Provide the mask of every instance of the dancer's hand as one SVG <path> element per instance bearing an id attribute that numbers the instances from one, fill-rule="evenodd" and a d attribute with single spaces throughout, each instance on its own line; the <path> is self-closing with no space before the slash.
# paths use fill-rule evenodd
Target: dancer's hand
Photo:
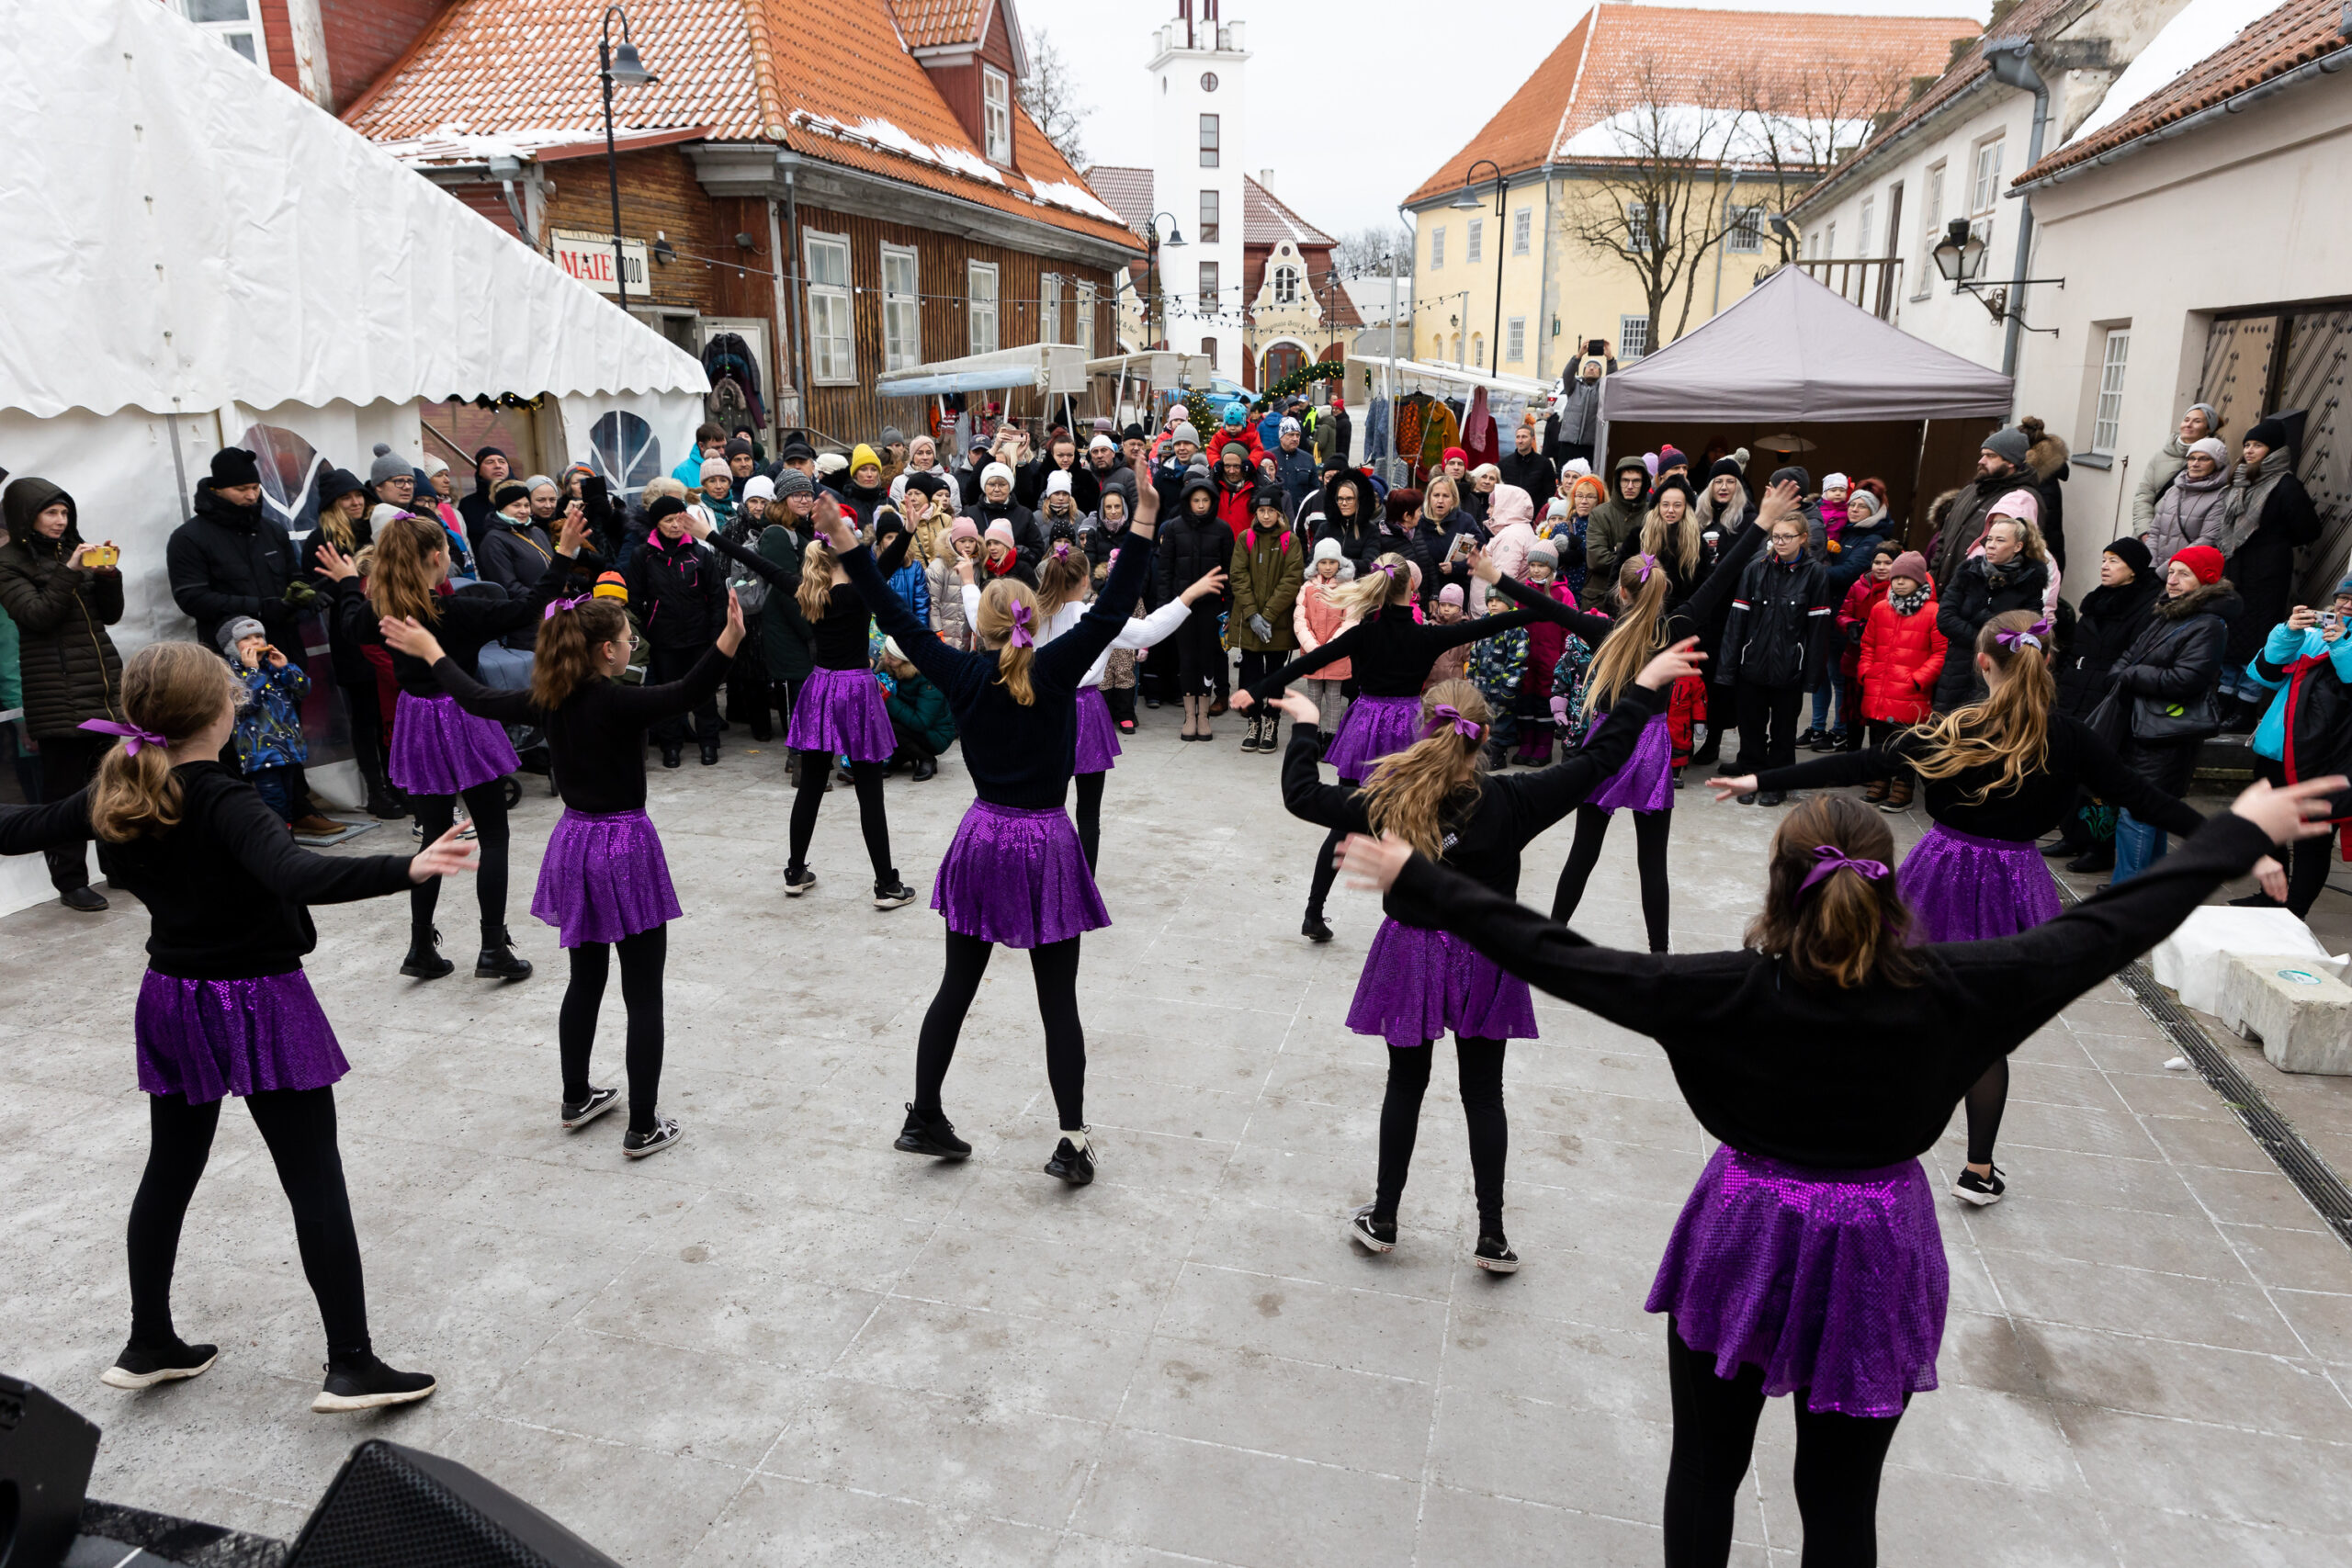
<path id="1" fill-rule="evenodd" d="M 2346 776 L 2336 774 L 2275 788 L 2261 779 L 2243 792 L 2231 806 L 2232 812 L 2261 828 L 2276 845 L 2285 845 L 2300 840 L 2324 837 L 2329 830 L 2330 798 L 2348 787 Z"/>
<path id="2" fill-rule="evenodd" d="M 584 512 L 581 510 L 568 510 L 561 521 L 557 546 L 557 552 L 568 558 L 576 558 L 589 539 L 589 532 Z"/>
<path id="3" fill-rule="evenodd" d="M 1236 711 L 1246 712 L 1255 705 L 1256 700 L 1246 689 L 1238 688 L 1233 690 L 1228 700 L 1228 705 Z"/>
<path id="4" fill-rule="evenodd" d="M 1353 890 L 1387 892 L 1413 853 L 1410 845 L 1387 834 L 1376 839 L 1362 834 L 1350 834 L 1335 857 L 1337 866 L 1348 874 L 1348 886 Z"/>
<path id="5" fill-rule="evenodd" d="M 856 547 L 859 541 L 855 529 L 830 492 L 820 491 L 813 520 L 818 531 L 837 555 L 845 554 Z"/>
<path id="6" fill-rule="evenodd" d="M 717 647 L 720 652 L 730 658 L 735 655 L 745 637 L 747 628 L 741 605 L 736 591 L 730 587 L 728 595 L 728 610 L 726 625 L 717 640 Z"/>
<path id="7" fill-rule="evenodd" d="M 1498 565 L 1492 560 L 1485 547 L 1474 547 L 1468 554 L 1467 562 L 1471 574 L 1479 581 L 1489 585 L 1497 583 L 1503 575 Z"/>
<path id="8" fill-rule="evenodd" d="M 460 840 L 461 828 L 454 825 L 431 844 L 411 859 L 408 874 L 412 884 L 424 884 L 444 875 L 469 872 L 476 869 L 476 848 Z"/>
<path id="9" fill-rule="evenodd" d="M 1179 598 L 1188 606 L 1211 594 L 1222 593 L 1227 584 L 1227 573 L 1224 568 L 1213 568 L 1184 590 Z"/>
<path id="10" fill-rule="evenodd" d="M 1155 534 L 1159 504 L 1159 494 L 1156 485 L 1148 481 L 1137 484 L 1135 506 L 1128 531 L 1146 540 L 1150 540 Z"/>
<path id="11" fill-rule="evenodd" d="M 2266 855 L 2253 867 L 2253 873 L 2264 893 L 2275 901 L 2283 904 L 2287 901 L 2288 883 L 2285 869 L 2275 856 Z"/>
<path id="12" fill-rule="evenodd" d="M 1636 675 L 1636 684 L 1655 691 L 1668 688 L 1678 679 L 1699 675 L 1705 655 L 1695 651 L 1699 638 L 1693 637 L 1683 639 L 1655 656 Z"/>
<path id="13" fill-rule="evenodd" d="M 1269 699 L 1267 705 L 1270 709 L 1286 714 L 1298 723 L 1312 728 L 1319 725 L 1319 709 L 1313 700 L 1301 692 L 1285 691 L 1281 696 Z"/>
<path id="14" fill-rule="evenodd" d="M 715 530 L 707 513 L 700 506 L 688 508 L 684 514 L 688 531 L 697 542 L 707 541 Z"/>
<path id="15" fill-rule="evenodd" d="M 1799 515 L 1801 508 L 1801 491 L 1797 481 L 1791 479 L 1767 487 L 1758 510 L 1754 525 L 1769 534 L 1773 525 L 1781 519 Z"/>
<path id="16" fill-rule="evenodd" d="M 383 641 L 396 651 L 420 659 L 429 665 L 444 658 L 444 650 L 432 632 L 424 627 L 413 617 L 383 617 L 379 624 Z"/>
<path id="17" fill-rule="evenodd" d="M 1727 803 L 1741 795 L 1756 792 L 1759 787 L 1755 774 L 1713 776 L 1707 782 L 1717 804 Z"/>
<path id="18" fill-rule="evenodd" d="M 973 585 L 975 579 L 975 570 L 973 558 L 968 557 L 959 557 L 956 564 L 961 584 L 967 587 Z"/>
<path id="19" fill-rule="evenodd" d="M 359 574 L 357 568 L 350 557 L 344 554 L 331 542 L 321 540 L 317 549 L 317 563 L 313 569 L 314 573 L 336 581 L 356 578 Z"/>

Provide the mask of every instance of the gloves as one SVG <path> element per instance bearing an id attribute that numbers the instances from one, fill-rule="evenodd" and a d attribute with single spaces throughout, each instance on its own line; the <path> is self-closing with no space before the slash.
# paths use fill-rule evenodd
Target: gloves
<path id="1" fill-rule="evenodd" d="M 1550 709 L 1555 723 L 1565 727 L 1569 724 L 1569 707 L 1568 699 L 1564 695 L 1555 694 L 1550 698 Z"/>
<path id="2" fill-rule="evenodd" d="M 1273 629 L 1270 622 L 1262 615 L 1254 614 L 1248 618 L 1247 624 L 1253 635 L 1261 642 L 1271 642 L 1273 637 Z"/>
<path id="3" fill-rule="evenodd" d="M 319 597 L 318 591 L 309 583 L 297 580 L 288 582 L 281 597 L 281 602 L 299 611 L 311 609 Z"/>

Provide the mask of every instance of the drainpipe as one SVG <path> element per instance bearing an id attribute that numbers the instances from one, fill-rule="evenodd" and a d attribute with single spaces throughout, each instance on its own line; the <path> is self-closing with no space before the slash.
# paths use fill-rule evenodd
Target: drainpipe
<path id="1" fill-rule="evenodd" d="M 1983 50 L 1994 78 L 2004 85 L 2033 93 L 2034 105 L 2026 167 L 2030 168 L 2041 161 L 2049 111 L 2049 89 L 2030 61 L 2034 49 L 2030 38 L 2017 37 L 1992 40 Z M 2014 378 L 2021 343 L 2024 280 L 2028 276 L 2033 220 L 2030 194 L 2021 194 L 2018 230 L 2012 279 L 2007 293 L 2002 374 Z"/>
<path id="2" fill-rule="evenodd" d="M 786 306 L 786 319 L 781 322 L 789 353 L 794 388 L 801 404 L 801 423 L 807 423 L 808 389 L 804 367 L 801 338 L 797 329 L 798 306 L 797 192 L 796 184 L 797 155 L 780 150 L 777 157 L 778 172 L 785 188 L 785 211 L 782 243 L 787 248 L 772 258 L 772 266 L 777 274 Z"/>

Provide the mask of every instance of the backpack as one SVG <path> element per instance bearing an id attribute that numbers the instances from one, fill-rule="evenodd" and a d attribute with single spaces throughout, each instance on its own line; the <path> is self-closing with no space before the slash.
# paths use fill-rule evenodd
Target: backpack
<path id="1" fill-rule="evenodd" d="M 724 557 L 727 587 L 735 593 L 747 622 L 758 616 L 763 610 L 770 590 L 767 581 L 730 557 Z M 756 550 L 756 541 L 734 538 L 731 525 L 729 542 L 739 543 L 746 549 Z"/>

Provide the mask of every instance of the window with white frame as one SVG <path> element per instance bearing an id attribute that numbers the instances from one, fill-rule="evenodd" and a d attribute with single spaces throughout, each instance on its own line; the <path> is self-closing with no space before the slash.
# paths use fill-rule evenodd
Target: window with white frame
<path id="1" fill-rule="evenodd" d="M 1483 333 L 1473 333 L 1471 339 L 1471 363 L 1482 368 L 1486 366 L 1486 346 Z"/>
<path id="2" fill-rule="evenodd" d="M 269 62 L 259 11 L 259 0 L 178 0 L 178 8 L 187 18 L 248 60 L 267 71 Z"/>
<path id="3" fill-rule="evenodd" d="M 2090 449 L 2096 454 L 2113 454 L 2120 435 L 2120 411 L 2131 333 L 2128 324 L 2109 329 L 2106 333 Z"/>
<path id="4" fill-rule="evenodd" d="M 1483 217 L 1472 217 L 1467 223 L 1467 237 L 1465 248 L 1465 263 L 1474 265 L 1483 260 Z"/>
<path id="5" fill-rule="evenodd" d="M 1972 217 L 1988 216 L 1993 212 L 2000 194 L 2000 183 L 2005 150 L 2005 136 L 1996 136 L 1976 146 L 1974 151 L 1970 212 Z"/>
<path id="6" fill-rule="evenodd" d="M 885 244 L 880 247 L 883 290 L 883 321 L 886 371 L 912 367 L 921 363 L 920 298 L 917 252 L 913 249 Z"/>
<path id="7" fill-rule="evenodd" d="M 971 262 L 967 264 L 967 296 L 969 344 L 968 352 L 975 355 L 995 353 L 1000 345 L 1000 276 L 998 265 Z"/>
<path id="8" fill-rule="evenodd" d="M 991 163 L 1009 165 L 1012 161 L 1012 101 L 1010 79 L 1002 71 L 984 65 L 982 69 L 985 154 Z"/>
<path id="9" fill-rule="evenodd" d="M 1040 342 L 1057 344 L 1062 341 L 1062 311 L 1064 294 L 1063 281 L 1059 275 L 1048 273 L 1041 276 L 1042 299 Z"/>
<path id="10" fill-rule="evenodd" d="M 1199 167 L 1215 168 L 1220 166 L 1221 130 L 1219 115 L 1204 113 L 1199 117 Z"/>
<path id="11" fill-rule="evenodd" d="M 1914 298 L 1924 299 L 1930 290 L 1936 273 L 1933 252 L 1942 239 L 1945 220 L 1945 192 L 1947 165 L 1939 161 L 1926 170 L 1920 252 Z"/>
<path id="12" fill-rule="evenodd" d="M 1095 317 L 1097 306 L 1097 288 L 1093 283 L 1082 282 L 1077 286 L 1076 303 L 1075 341 L 1086 358 L 1093 358 L 1095 341 Z"/>
<path id="13" fill-rule="evenodd" d="M 1298 303 L 1301 288 L 1301 269 L 1287 264 L 1274 266 L 1272 273 L 1272 298 L 1275 304 L 1287 306 Z"/>
<path id="14" fill-rule="evenodd" d="M 1733 206 L 1729 210 L 1727 228 L 1727 248 L 1732 254 L 1753 254 L 1761 253 L 1764 223 L 1764 208 L 1759 204 Z"/>
<path id="15" fill-rule="evenodd" d="M 1660 248 L 1660 238 L 1653 220 L 1657 209 L 1649 204 L 1633 202 L 1624 209 L 1627 237 L 1626 250 L 1637 254 L 1645 254 Z"/>
<path id="16" fill-rule="evenodd" d="M 1221 234 L 1221 200 L 1219 191 L 1212 188 L 1201 190 L 1199 199 L 1198 239 L 1201 243 L 1218 243 Z"/>
<path id="17" fill-rule="evenodd" d="M 1823 259 L 1826 260 L 1835 259 L 1837 254 L 1836 247 L 1837 223 L 1831 222 L 1825 227 L 1824 235 Z"/>
<path id="18" fill-rule="evenodd" d="M 1511 254 L 1525 255 L 1531 254 L 1532 220 L 1532 207 L 1521 206 L 1514 210 L 1512 220 Z"/>
<path id="19" fill-rule="evenodd" d="M 1875 212 L 1874 197 L 1866 197 L 1860 205 L 1858 231 L 1857 256 L 1867 257 L 1871 255 Z"/>
<path id="20" fill-rule="evenodd" d="M 1650 319 L 1645 315 L 1621 315 L 1619 335 L 1619 356 L 1622 361 L 1643 358 L 1648 351 Z"/>
<path id="21" fill-rule="evenodd" d="M 1506 321 L 1505 355 L 1510 362 L 1522 362 L 1525 356 L 1526 319 L 1522 317 L 1510 317 Z"/>
<path id="22" fill-rule="evenodd" d="M 1432 270 L 1442 269 L 1445 265 L 1446 230 L 1443 224 L 1431 228 L 1430 244 L 1430 265 Z"/>
<path id="23" fill-rule="evenodd" d="M 849 241 L 845 235 L 824 235 L 809 231 L 804 237 L 808 279 L 808 319 L 814 381 L 819 384 L 849 384 L 856 379 L 853 331 Z"/>
<path id="24" fill-rule="evenodd" d="M 1219 310 L 1220 280 L 1219 264 L 1216 262 L 1201 262 L 1199 265 L 1197 310 L 1204 316 L 1215 314 Z"/>

